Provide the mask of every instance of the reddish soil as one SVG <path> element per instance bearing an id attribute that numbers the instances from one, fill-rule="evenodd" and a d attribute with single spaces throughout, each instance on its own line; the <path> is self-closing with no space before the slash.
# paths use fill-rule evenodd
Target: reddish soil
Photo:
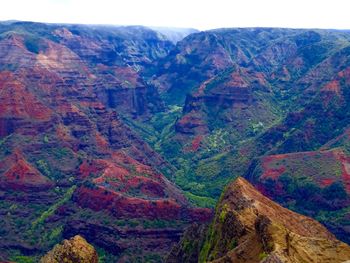
<path id="1" fill-rule="evenodd" d="M 286 156 L 286 154 L 282 154 L 280 155 L 275 155 L 264 157 L 263 156 L 262 161 L 263 173 L 261 177 L 263 179 L 271 178 L 272 179 L 276 179 L 285 172 L 286 168 L 283 166 L 276 168 L 272 168 L 270 167 L 270 163 L 276 160 L 280 160 L 285 158 Z"/>
<path id="2" fill-rule="evenodd" d="M 0 117 L 17 118 L 25 118 L 37 120 L 46 121 L 50 120 L 52 113 L 51 109 L 50 109 L 43 104 L 30 92 L 26 88 L 24 84 L 19 81 L 17 76 L 15 76 L 10 72 L 0 72 Z"/>
<path id="3" fill-rule="evenodd" d="M 326 187 L 332 184 L 332 182 L 333 184 L 335 180 L 334 179 L 330 179 L 328 178 L 326 179 L 321 179 L 320 183 L 322 187 Z"/>
<path id="4" fill-rule="evenodd" d="M 230 81 L 226 83 L 227 86 L 234 87 L 240 87 L 244 88 L 248 87 L 248 84 L 246 80 L 241 76 L 240 72 L 234 72 L 231 74 L 231 78 Z"/>
<path id="5" fill-rule="evenodd" d="M 26 161 L 20 152 L 15 152 L 0 163 L 0 169 L 5 171 L 0 179 L 2 187 L 20 191 L 27 191 L 35 189 L 41 190 L 49 188 L 53 186 L 53 183 L 46 177 L 42 175 L 39 171 Z"/>
<path id="6" fill-rule="evenodd" d="M 191 144 L 191 151 L 196 152 L 199 148 L 203 139 L 203 136 L 201 135 L 197 135 L 193 140 Z"/>
<path id="7" fill-rule="evenodd" d="M 130 67 L 119 67 L 115 69 L 116 76 L 122 81 L 124 82 L 124 85 L 134 87 L 143 85 L 141 83 L 139 74 L 133 69 Z"/>
<path id="8" fill-rule="evenodd" d="M 293 158 L 297 158 L 301 160 L 306 157 L 310 157 L 315 158 L 316 154 L 321 156 L 319 157 L 329 161 L 332 160 L 335 162 L 340 162 L 341 167 L 342 171 L 342 177 L 341 179 L 345 186 L 347 192 L 350 193 L 350 159 L 343 151 L 339 149 L 333 150 L 320 151 L 304 152 L 300 152 L 296 153 L 275 155 L 267 156 L 262 158 L 262 164 L 263 172 L 261 178 L 264 179 L 270 178 L 272 179 L 276 179 L 282 174 L 286 171 L 286 167 L 282 165 L 278 167 L 271 167 L 271 163 L 275 162 L 277 160 L 282 160 L 284 159 L 288 162 L 287 160 Z M 314 180 L 320 184 L 320 186 L 324 187 L 328 186 L 333 183 L 339 179 L 335 177 L 333 178 L 324 178 L 315 176 Z"/>
<path id="9" fill-rule="evenodd" d="M 340 84 L 338 80 L 334 80 L 329 82 L 322 88 L 322 91 L 330 91 L 336 93 L 338 95 L 340 95 Z"/>
<path id="10" fill-rule="evenodd" d="M 125 196 L 120 193 L 107 189 L 99 185 L 96 189 L 91 189 L 84 187 L 78 189 L 75 194 L 75 198 L 80 206 L 81 205 L 97 211 L 104 210 L 108 210 L 114 215 L 119 217 L 122 216 L 126 216 L 136 218 L 167 219 L 165 220 L 186 219 L 185 214 L 194 221 L 198 220 L 209 219 L 211 215 L 210 209 L 187 209 L 182 207 L 173 200 L 166 199 L 154 200 L 147 200 L 139 198 Z"/>
<path id="11" fill-rule="evenodd" d="M 338 75 L 339 77 L 345 79 L 347 85 L 348 84 L 350 83 L 350 67 L 347 68 L 339 72 Z"/>
<path id="12" fill-rule="evenodd" d="M 336 153 L 336 157 L 341 161 L 342 167 L 342 179 L 346 189 L 346 190 L 350 195 L 350 157 L 346 156 L 345 153 L 340 150 L 339 149 Z"/>

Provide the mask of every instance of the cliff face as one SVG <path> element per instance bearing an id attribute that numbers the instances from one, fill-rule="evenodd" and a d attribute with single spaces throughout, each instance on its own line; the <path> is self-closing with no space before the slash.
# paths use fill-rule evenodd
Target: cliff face
<path id="1" fill-rule="evenodd" d="M 238 178 L 225 190 L 218 204 L 215 217 L 206 234 L 204 243 L 200 247 L 199 262 L 303 262 L 343 262 L 350 259 L 350 247 L 336 239 L 324 226 L 312 219 L 293 212 L 282 207 L 261 194 L 244 179 Z M 168 258 L 168 262 L 181 262 L 176 260 L 176 254 L 172 253 Z M 189 251 L 183 242 L 182 251 Z M 184 262 L 196 262 L 192 259 Z"/>
<path id="2" fill-rule="evenodd" d="M 101 27 L 97 29 L 84 26 L 70 26 L 64 27 L 56 25 L 52 25 L 19 22 L 1 26 L 1 47 L 3 52 L 0 56 L 2 65 L 0 69 L 12 72 L 25 69 L 33 69 L 32 81 L 45 85 L 45 81 L 57 81 L 60 87 L 68 86 L 78 91 L 77 86 L 84 86 L 97 95 L 106 106 L 136 117 L 145 116 L 151 112 L 159 111 L 162 107 L 156 90 L 144 82 L 141 73 L 145 67 L 149 68 L 153 65 L 155 60 L 165 56 L 173 45 L 157 32 L 141 27 Z M 43 71 L 54 71 L 54 76 L 46 79 L 43 75 Z M 125 97 L 124 101 L 120 99 L 121 95 Z M 10 85 L 21 85 L 16 82 Z M 33 99 L 29 97 L 28 101 Z"/>
<path id="3" fill-rule="evenodd" d="M 201 83 L 225 71 L 238 66 L 246 66 L 259 50 L 267 46 L 269 42 L 277 39 L 281 37 L 286 33 L 282 30 L 276 29 L 249 29 L 245 30 L 235 29 L 220 29 L 192 34 L 177 44 L 175 49 L 173 49 L 165 59 L 160 60 L 158 68 L 158 76 L 154 81 L 161 91 L 166 93 L 170 102 L 184 102 L 187 93 L 194 91 L 199 87 Z"/>
<path id="4" fill-rule="evenodd" d="M 109 260 L 138 260 L 147 256 L 159 258 L 178 240 L 185 226 L 194 220 L 205 221 L 211 217 L 211 210 L 193 207 L 179 189 L 163 175 L 162 171 L 173 173 L 171 166 L 133 131 L 124 124 L 120 116 L 145 120 L 162 107 L 157 91 L 143 80 L 140 71 L 160 57 L 165 56 L 172 44 L 156 32 L 142 27 L 128 28 L 94 28 L 82 26 L 64 26 L 29 23 L 15 23 L 8 25 L 0 25 L 0 139 L 0 189 L 1 215 L 3 215 L 0 259 L 6 259 L 16 254 L 34 258 L 63 238 L 71 238 L 73 233 L 80 234 L 90 242 L 105 250 Z M 100 233 L 96 242 L 96 231 L 103 226 L 121 235 L 112 241 L 108 231 Z M 163 246 L 155 246 L 157 234 L 163 235 Z M 82 218 L 87 218 L 76 225 L 68 224 Z M 128 237 L 130 232 L 134 231 L 133 238 Z M 116 250 L 112 244 L 122 248 Z M 10 211 L 4 207 L 11 207 Z"/>
<path id="5" fill-rule="evenodd" d="M 252 160 L 258 156 L 320 150 L 323 146 L 341 135 L 348 128 L 349 118 L 349 34 L 345 32 L 336 32 L 317 30 L 300 30 L 262 29 L 252 28 L 250 29 L 221 29 L 193 34 L 180 41 L 168 56 L 159 60 L 157 74 L 152 80 L 167 103 L 183 106 L 177 111 L 168 110 L 169 122 L 164 125 L 154 125 L 156 131 L 163 128 L 159 134 L 162 138 L 153 145 L 179 170 L 177 181 L 179 186 L 194 195 L 193 200 L 199 203 L 213 204 L 212 198 L 218 198 L 224 186 L 236 176 L 245 174 Z"/>
<path id="6" fill-rule="evenodd" d="M 51 263 L 70 262 L 93 263 L 98 263 L 98 256 L 93 246 L 86 242 L 86 240 L 80 236 L 77 235 L 68 240 L 64 240 L 62 243 L 57 245 L 42 258 L 41 257 L 40 263 Z"/>
<path id="7" fill-rule="evenodd" d="M 246 70 L 233 67 L 205 81 L 191 94 L 187 95 L 181 118 L 176 122 L 175 129 L 180 135 L 196 135 L 200 134 L 205 135 L 216 129 L 226 128 L 230 127 L 243 137 L 246 134 L 251 130 L 251 123 L 264 123 L 264 125 L 269 125 L 275 121 L 278 116 L 268 104 L 271 93 L 263 74 L 257 75 L 252 74 Z"/>

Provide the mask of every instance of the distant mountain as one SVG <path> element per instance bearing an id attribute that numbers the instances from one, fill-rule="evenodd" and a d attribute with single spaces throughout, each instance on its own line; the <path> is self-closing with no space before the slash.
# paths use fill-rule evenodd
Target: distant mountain
<path id="1" fill-rule="evenodd" d="M 199 32 L 199 30 L 191 28 L 184 28 L 164 27 L 149 27 L 152 29 L 166 36 L 168 40 L 169 40 L 175 44 L 183 39 L 187 36 L 191 34 Z"/>

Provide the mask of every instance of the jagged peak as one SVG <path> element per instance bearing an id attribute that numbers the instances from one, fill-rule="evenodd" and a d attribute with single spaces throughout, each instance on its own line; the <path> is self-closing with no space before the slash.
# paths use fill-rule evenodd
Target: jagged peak
<path id="1" fill-rule="evenodd" d="M 227 187 L 218 205 L 215 218 L 210 228 L 207 240 L 202 249 L 199 261 L 228 262 L 323 262 L 342 262 L 350 258 L 350 247 L 344 243 L 337 240 L 326 228 L 316 221 L 305 216 L 296 213 L 284 208 L 263 195 L 257 190 L 246 180 L 239 177 Z"/>
<path id="2" fill-rule="evenodd" d="M 221 207 L 228 207 L 239 213 L 239 211 L 246 209 L 250 209 L 254 210 L 253 214 L 266 216 L 272 221 L 282 225 L 288 228 L 302 236 L 317 238 L 323 238 L 335 240 L 335 237 L 322 225 L 316 221 L 310 218 L 294 212 L 279 205 L 262 194 L 252 185 L 245 179 L 239 176 L 228 188 L 224 195 Z"/>

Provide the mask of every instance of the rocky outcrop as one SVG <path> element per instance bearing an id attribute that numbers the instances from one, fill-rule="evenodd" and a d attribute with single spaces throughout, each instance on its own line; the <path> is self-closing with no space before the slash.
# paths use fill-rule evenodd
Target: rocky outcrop
<path id="1" fill-rule="evenodd" d="M 316 221 L 312 219 L 293 212 L 284 208 L 262 195 L 251 185 L 244 179 L 238 177 L 225 191 L 219 204 L 216 216 L 210 230 L 212 235 L 208 238 L 201 253 L 201 260 L 211 260 L 217 262 L 225 262 L 225 260 L 230 260 L 236 262 L 267 262 L 271 261 L 292 262 L 301 262 L 305 261 L 312 262 L 342 262 L 350 259 L 350 247 L 336 239 L 326 228 Z"/>
<path id="2" fill-rule="evenodd" d="M 175 245 L 173 247 L 170 252 L 166 258 L 165 263 L 178 263 L 182 262 L 191 263 L 198 263 L 199 258 L 201 249 L 205 241 L 206 233 L 208 230 L 208 225 L 204 224 L 195 223 L 188 227 L 185 231 L 180 241 Z"/>
<path id="3" fill-rule="evenodd" d="M 350 259 L 350 247 L 335 238 L 324 226 L 312 219 L 293 212 L 280 206 L 261 194 L 243 178 L 238 178 L 225 190 L 217 207 L 215 218 L 205 236 L 205 241 L 201 248 L 199 262 L 312 262 L 343 262 Z M 175 254 L 171 252 L 168 262 L 177 262 Z"/>
<path id="4" fill-rule="evenodd" d="M 68 240 L 64 240 L 62 243 L 57 245 L 43 257 L 40 259 L 40 263 L 55 263 L 68 262 L 91 263 L 98 263 L 98 256 L 93 246 L 88 243 L 83 237 L 77 235 Z"/>

